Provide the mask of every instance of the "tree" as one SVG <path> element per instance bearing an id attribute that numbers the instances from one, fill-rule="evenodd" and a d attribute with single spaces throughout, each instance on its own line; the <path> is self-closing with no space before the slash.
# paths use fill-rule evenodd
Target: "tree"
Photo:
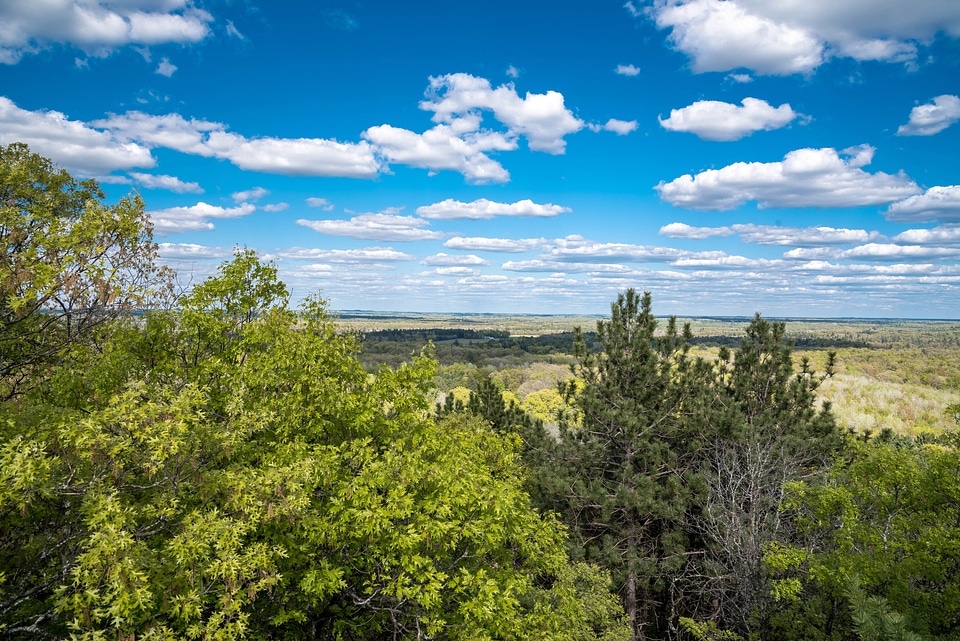
<path id="1" fill-rule="evenodd" d="M 804 611 L 804 599 L 811 594 L 823 594 L 828 605 L 826 633 L 843 634 L 854 630 L 865 638 L 907 638 L 911 635 L 927 638 L 955 638 L 960 632 L 960 483 L 960 452 L 955 437 L 943 439 L 938 443 L 923 443 L 897 437 L 855 442 L 850 455 L 837 461 L 823 482 L 797 481 L 789 484 L 785 508 L 797 511 L 802 539 L 790 546 L 772 548 L 767 561 L 779 571 L 779 587 L 784 599 L 797 611 Z"/>
<path id="2" fill-rule="evenodd" d="M 707 487 L 702 514 L 695 520 L 695 527 L 707 542 L 704 566 L 705 581 L 702 588 L 715 604 L 713 617 L 741 636 L 762 633 L 769 627 L 767 620 L 774 606 L 770 573 L 763 563 L 763 553 L 772 543 L 789 541 L 793 526 L 788 514 L 780 511 L 786 483 L 812 478 L 825 470 L 845 443 L 826 402 L 819 406 L 815 391 L 833 372 L 834 355 L 829 353 L 824 374 L 814 373 L 808 359 L 802 359 L 799 371 L 795 371 L 785 323 L 768 321 L 757 314 L 745 329 L 745 335 L 732 357 L 725 348 L 719 352 L 717 374 L 722 401 L 714 409 L 717 420 L 729 424 L 729 431 L 704 450 L 704 477 Z"/>
<path id="3" fill-rule="evenodd" d="M 699 449 L 714 438 L 715 429 L 707 420 L 712 391 L 710 364 L 688 357 L 690 330 L 686 325 L 681 332 L 672 317 L 663 335 L 656 335 L 657 322 L 652 313 L 650 296 L 629 290 L 613 304 L 611 320 L 597 322 L 597 338 L 603 350 L 599 355 L 588 352 L 581 331 L 575 333 L 576 376 L 583 381 L 582 390 L 575 394 L 574 403 L 582 413 L 582 426 L 562 426 L 559 459 L 550 467 L 565 478 L 552 485 L 566 495 L 552 500 L 572 529 L 574 550 L 579 549 L 586 558 L 611 569 L 632 628 L 638 637 L 674 636 L 681 601 L 687 589 L 686 578 L 693 556 L 702 552 L 690 535 L 689 516 L 702 502 L 703 484 L 697 469 Z M 571 381 L 569 392 L 578 389 Z"/>
<path id="4" fill-rule="evenodd" d="M 0 602 L 0 637 L 150 638 L 535 639 L 616 639 L 617 615 L 595 592 L 601 576 L 568 565 L 561 525 L 535 511 L 524 491 L 516 439 L 499 435 L 477 417 L 455 413 L 438 423 L 430 416 L 427 399 L 436 365 L 427 358 L 370 375 L 360 366 L 352 336 L 338 331 L 318 298 L 293 311 L 274 267 L 243 250 L 182 299 L 179 309 L 119 319 L 99 353 L 80 352 L 30 397 L 37 404 L 29 414 L 15 415 L 0 444 L 0 569 L 4 590 Z"/>
<path id="5" fill-rule="evenodd" d="M 114 318 L 142 307 L 156 294 L 169 286 L 168 274 L 155 264 L 156 248 L 152 241 L 152 228 L 139 195 L 123 199 L 111 207 L 103 203 L 104 194 L 95 180 L 78 181 L 20 142 L 0 147 L 0 400 L 12 398 L 38 379 L 70 343 L 91 339 L 96 328 Z"/>

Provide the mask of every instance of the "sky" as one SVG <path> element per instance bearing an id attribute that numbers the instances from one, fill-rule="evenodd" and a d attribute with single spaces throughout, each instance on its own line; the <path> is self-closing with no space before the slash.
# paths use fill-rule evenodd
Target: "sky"
<path id="1" fill-rule="evenodd" d="M 602 314 L 627 287 L 652 292 L 655 314 L 707 316 L 960 318 L 960 3 L 955 0 L 529 0 L 461 2 L 197 0 L 0 0 L 0 145 L 21 141 L 77 176 L 99 179 L 112 202 L 139 193 L 145 201 L 162 261 L 176 268 L 184 288 L 205 278 L 238 248 L 251 248 L 276 264 L 294 299 L 318 292 L 334 310 Z"/>

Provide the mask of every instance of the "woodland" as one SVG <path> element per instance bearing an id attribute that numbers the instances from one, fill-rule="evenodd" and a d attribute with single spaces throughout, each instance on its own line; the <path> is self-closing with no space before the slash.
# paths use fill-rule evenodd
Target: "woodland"
<path id="1" fill-rule="evenodd" d="M 541 333 L 494 326 L 503 319 L 432 327 L 333 313 L 318 295 L 293 305 L 274 265 L 241 248 L 209 278 L 182 292 L 174 273 L 161 265 L 143 201 L 136 193 L 110 206 L 95 181 L 79 181 L 20 143 L 0 147 L 0 639 L 367 639 L 809 641 L 960 639 L 960 326 L 955 323 L 789 323 L 760 316 L 738 320 L 657 318 L 650 294 L 627 290 L 611 303 L 610 316 L 571 328 L 563 318 Z"/>

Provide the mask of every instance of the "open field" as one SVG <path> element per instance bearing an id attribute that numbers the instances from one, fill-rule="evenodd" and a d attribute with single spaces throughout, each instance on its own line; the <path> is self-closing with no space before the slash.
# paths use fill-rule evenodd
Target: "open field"
<path id="1" fill-rule="evenodd" d="M 960 402 L 960 321 L 785 319 L 789 336 L 795 343 L 795 360 L 807 356 L 816 368 L 823 368 L 828 350 L 837 352 L 836 374 L 820 388 L 821 399 L 830 401 L 841 424 L 855 431 L 878 433 L 886 428 L 907 436 L 958 429 L 946 407 Z M 571 331 L 576 325 L 591 333 L 599 317 L 563 315 L 436 314 L 339 312 L 340 326 L 370 335 L 371 340 L 364 341 L 362 358 L 366 366 L 374 369 L 380 362 L 396 366 L 426 346 L 425 333 L 410 330 L 468 330 L 470 338 L 433 340 L 433 353 L 440 363 L 437 385 L 441 394 L 456 388 L 474 388 L 478 380 L 491 375 L 530 409 L 554 402 L 549 393 L 570 368 Z M 694 318 L 680 320 L 691 324 L 697 353 L 711 358 L 721 345 L 736 347 L 749 318 Z M 499 338 L 475 338 L 494 331 Z M 384 339 L 384 334 L 397 334 L 402 340 Z M 381 332 L 373 343 L 371 332 Z"/>

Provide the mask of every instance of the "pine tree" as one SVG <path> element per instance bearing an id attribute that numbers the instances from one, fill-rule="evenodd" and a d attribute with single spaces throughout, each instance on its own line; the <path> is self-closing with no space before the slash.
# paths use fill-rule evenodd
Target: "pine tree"
<path id="1" fill-rule="evenodd" d="M 603 350 L 600 354 L 588 353 L 581 331 L 576 332 L 574 372 L 585 384 L 574 400 L 582 412 L 582 427 L 561 426 L 562 463 L 556 468 L 570 477 L 555 487 L 567 489 L 562 513 L 571 528 L 574 542 L 588 559 L 611 568 L 636 637 L 673 636 L 684 589 L 685 575 L 700 544 L 690 537 L 689 518 L 703 499 L 703 485 L 697 470 L 698 451 L 711 437 L 707 419 L 712 391 L 710 364 L 688 356 L 691 333 L 688 324 L 681 331 L 672 317 L 663 334 L 657 337 L 649 292 L 641 297 L 630 289 L 613 304 L 611 320 L 597 322 L 597 338 Z"/>

